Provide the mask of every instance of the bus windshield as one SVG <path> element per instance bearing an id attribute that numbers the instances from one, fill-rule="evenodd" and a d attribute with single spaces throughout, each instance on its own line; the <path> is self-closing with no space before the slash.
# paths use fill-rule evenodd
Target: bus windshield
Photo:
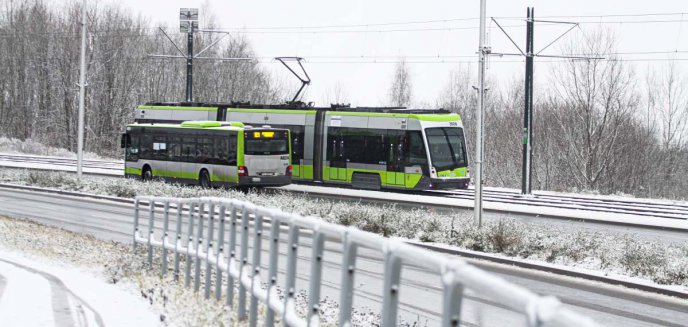
<path id="1" fill-rule="evenodd" d="M 455 127 L 442 127 L 438 128 L 429 128 L 425 130 L 429 147 L 432 164 L 438 171 L 449 170 L 467 166 L 465 147 L 465 143 L 462 129 Z"/>
<path id="2" fill-rule="evenodd" d="M 245 154 L 250 155 L 272 155 L 289 154 L 288 132 L 284 131 L 259 131 L 253 130 L 245 133 L 246 138 L 245 141 Z"/>

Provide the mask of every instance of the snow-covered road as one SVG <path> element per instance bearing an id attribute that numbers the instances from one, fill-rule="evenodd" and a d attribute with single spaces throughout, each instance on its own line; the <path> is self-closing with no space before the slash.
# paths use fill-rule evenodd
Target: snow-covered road
<path id="1" fill-rule="evenodd" d="M 0 248 L 0 322 L 3 327 L 46 326 L 70 327 L 75 326 L 153 326 L 160 324 L 157 315 L 150 310 L 150 306 L 139 297 L 117 286 L 108 283 L 74 267 L 68 267 L 59 263 L 25 257 L 25 255 Z"/>

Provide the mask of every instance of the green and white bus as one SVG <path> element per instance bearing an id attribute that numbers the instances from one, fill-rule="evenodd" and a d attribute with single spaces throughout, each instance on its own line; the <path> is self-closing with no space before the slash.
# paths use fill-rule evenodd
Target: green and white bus
<path id="1" fill-rule="evenodd" d="M 125 176 L 147 180 L 158 178 L 166 181 L 199 185 L 206 188 L 217 186 L 278 186 L 290 184 L 292 177 L 290 133 L 288 129 L 265 126 L 255 128 L 236 122 L 202 121 L 186 121 L 179 124 L 138 123 L 128 125 L 122 137 L 122 146 L 125 150 Z"/>
<path id="2" fill-rule="evenodd" d="M 310 182 L 349 185 L 359 188 L 413 190 L 459 188 L 467 188 L 470 181 L 468 159 L 461 116 L 441 109 L 427 110 L 396 108 L 351 108 L 347 106 L 334 106 L 327 108 L 318 108 L 306 106 L 272 105 L 253 105 L 245 103 L 218 104 L 213 103 L 151 103 L 137 107 L 135 119 L 139 122 L 173 122 L 182 119 L 205 119 L 223 121 L 238 121 L 248 124 L 267 125 L 290 129 L 292 139 L 293 181 L 298 182 Z"/>

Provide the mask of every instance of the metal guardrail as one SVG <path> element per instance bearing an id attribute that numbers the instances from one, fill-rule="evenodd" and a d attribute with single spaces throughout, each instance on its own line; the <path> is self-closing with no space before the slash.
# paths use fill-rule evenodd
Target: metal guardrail
<path id="1" fill-rule="evenodd" d="M 133 244 L 135 251 L 137 244 L 146 244 L 148 264 L 152 265 L 154 248 L 161 248 L 161 275 L 169 272 L 169 254 L 173 255 L 173 271 L 175 280 L 181 277 L 181 256 L 185 255 L 184 285 L 198 291 L 203 287 L 205 298 L 210 298 L 214 285 L 214 296 L 219 301 L 225 291 L 227 304 L 234 309 L 234 283 L 238 283 L 238 319 L 243 320 L 248 318 L 250 327 L 258 324 L 258 302 L 266 306 L 263 325 L 274 326 L 275 317 L 280 317 L 283 324 L 290 326 L 320 326 L 319 308 L 325 240 L 340 243 L 342 257 L 339 290 L 339 326 L 351 326 L 357 255 L 359 247 L 380 251 L 384 258 L 384 278 L 382 294 L 381 326 L 397 326 L 399 304 L 400 279 L 403 265 L 409 263 L 432 271 L 440 276 L 443 289 L 441 322 L 443 326 L 458 326 L 462 320 L 461 313 L 465 290 L 470 290 L 526 317 L 527 326 L 597 326 L 594 322 L 563 307 L 556 298 L 539 296 L 530 291 L 477 268 L 460 259 L 454 259 L 395 240 L 349 227 L 327 223 L 317 218 L 300 216 L 258 206 L 243 201 L 213 198 L 193 198 L 183 199 L 156 197 L 137 197 L 135 202 Z M 299 234 L 310 231 L 312 240 L 311 247 L 307 318 L 297 315 L 295 304 L 295 289 Z M 288 229 L 286 277 L 284 285 L 278 285 L 278 260 L 280 245 L 279 237 L 283 227 Z M 261 268 L 262 245 L 269 240 L 267 276 Z M 147 236 L 141 236 L 140 220 L 142 211 L 148 213 Z M 279 298 L 278 287 L 286 291 L 283 299 Z M 269 227 L 269 237 L 264 237 L 263 233 Z M 162 219 L 162 230 L 155 225 Z M 170 233 L 174 233 L 176 240 L 170 241 Z M 175 225 L 174 230 L 169 229 L 172 221 Z M 210 276 L 215 273 L 214 283 Z M 250 245 L 252 258 L 248 255 Z"/>

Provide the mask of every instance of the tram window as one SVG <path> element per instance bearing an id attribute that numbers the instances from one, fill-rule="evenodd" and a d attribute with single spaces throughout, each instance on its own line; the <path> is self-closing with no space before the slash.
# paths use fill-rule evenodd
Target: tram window
<path id="1" fill-rule="evenodd" d="M 408 164 L 413 165 L 423 165 L 427 164 L 427 157 L 422 137 L 420 131 L 410 131 L 407 136 L 408 140 Z"/>

